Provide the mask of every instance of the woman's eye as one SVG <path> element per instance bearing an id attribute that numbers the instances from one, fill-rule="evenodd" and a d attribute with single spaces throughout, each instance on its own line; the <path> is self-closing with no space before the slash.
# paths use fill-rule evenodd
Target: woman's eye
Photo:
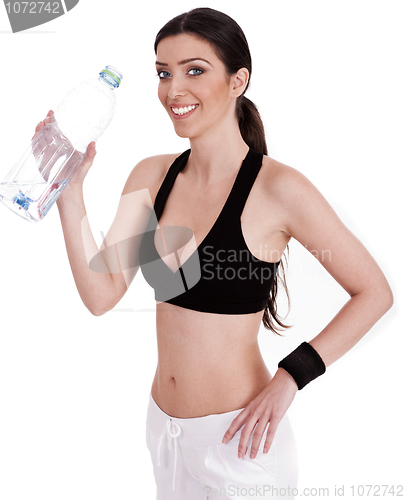
<path id="1" fill-rule="evenodd" d="M 196 71 L 200 73 L 195 74 L 197 73 L 195 73 L 190 76 L 197 76 L 203 73 L 203 71 L 201 69 L 197 68 L 193 68 L 189 70 L 189 73 L 192 72 Z"/>
<path id="2" fill-rule="evenodd" d="M 167 77 L 165 76 L 161 76 L 161 74 L 166 73 L 167 75 L 171 74 L 167 72 L 168 71 L 162 70 L 157 72 L 157 76 L 161 79 L 163 79 Z"/>
<path id="3" fill-rule="evenodd" d="M 189 75 L 190 73 L 190 76 L 198 76 L 204 72 L 204 71 L 199 68 L 191 68 L 188 72 Z M 162 80 L 167 78 L 170 76 L 171 76 L 169 72 L 164 70 L 161 70 L 157 72 L 157 76 Z"/>

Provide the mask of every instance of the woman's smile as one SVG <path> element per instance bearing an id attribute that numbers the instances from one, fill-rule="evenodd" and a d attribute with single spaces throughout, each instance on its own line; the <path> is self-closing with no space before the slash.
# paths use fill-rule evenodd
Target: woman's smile
<path id="1" fill-rule="evenodd" d="M 198 104 L 193 104 L 195 105 L 184 105 L 170 106 L 172 112 L 172 116 L 177 120 L 182 119 L 184 119 L 188 117 L 195 111 L 198 106 Z"/>
<path id="2" fill-rule="evenodd" d="M 158 45 L 156 56 L 156 68 L 159 79 L 158 97 L 174 124 L 176 133 L 181 137 L 192 139 L 199 137 L 209 131 L 217 136 L 224 135 L 220 130 L 228 120 L 234 124 L 234 118 L 235 98 L 232 94 L 232 85 L 224 64 L 219 58 L 208 42 L 190 34 L 183 33 L 178 35 L 164 38 Z M 198 119 L 191 116 L 198 113 Z"/>

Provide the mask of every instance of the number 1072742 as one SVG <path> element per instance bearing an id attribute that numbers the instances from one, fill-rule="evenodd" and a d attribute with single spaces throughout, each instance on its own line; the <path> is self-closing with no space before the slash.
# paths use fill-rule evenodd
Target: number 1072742
<path id="1" fill-rule="evenodd" d="M 56 1 L 52 2 L 32 1 L 22 1 L 10 3 L 12 2 L 5 3 L 6 8 L 9 14 L 12 13 L 17 14 L 21 13 L 22 14 L 28 13 L 33 14 L 44 12 L 51 14 L 62 14 L 63 12 L 59 10 L 61 7 L 61 3 Z"/>

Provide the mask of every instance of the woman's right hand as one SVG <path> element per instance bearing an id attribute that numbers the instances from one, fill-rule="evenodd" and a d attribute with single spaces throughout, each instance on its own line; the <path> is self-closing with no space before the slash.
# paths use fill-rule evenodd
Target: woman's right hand
<path id="1" fill-rule="evenodd" d="M 95 143 L 93 140 L 87 147 L 86 155 L 84 158 L 82 163 L 72 178 L 69 183 L 60 197 L 67 191 L 72 191 L 68 187 L 75 188 L 82 188 L 84 180 L 89 170 L 93 163 L 96 152 Z M 54 115 L 51 109 L 43 121 L 39 122 L 35 129 L 35 133 L 32 139 L 32 141 L 37 134 L 45 125 L 54 121 Z"/>
<path id="2" fill-rule="evenodd" d="M 35 139 L 34 138 L 37 134 L 45 125 L 54 121 L 53 112 L 54 111 L 50 110 L 47 115 L 45 119 L 43 121 L 39 122 L 35 129 L 35 133 L 31 140 Z"/>

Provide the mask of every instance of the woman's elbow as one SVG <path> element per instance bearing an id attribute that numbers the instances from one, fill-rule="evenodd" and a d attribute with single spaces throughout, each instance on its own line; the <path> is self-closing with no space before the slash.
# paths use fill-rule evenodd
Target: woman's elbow
<path id="1" fill-rule="evenodd" d="M 384 314 L 393 306 L 394 302 L 394 296 L 391 288 L 388 283 L 383 286 L 381 286 L 374 290 L 374 301 L 377 308 L 382 310 L 382 314 Z"/>
<path id="2" fill-rule="evenodd" d="M 394 302 L 394 296 L 391 288 L 388 285 L 388 290 L 386 291 L 384 295 L 385 297 L 385 301 L 387 309 L 387 311 L 393 306 Z"/>

